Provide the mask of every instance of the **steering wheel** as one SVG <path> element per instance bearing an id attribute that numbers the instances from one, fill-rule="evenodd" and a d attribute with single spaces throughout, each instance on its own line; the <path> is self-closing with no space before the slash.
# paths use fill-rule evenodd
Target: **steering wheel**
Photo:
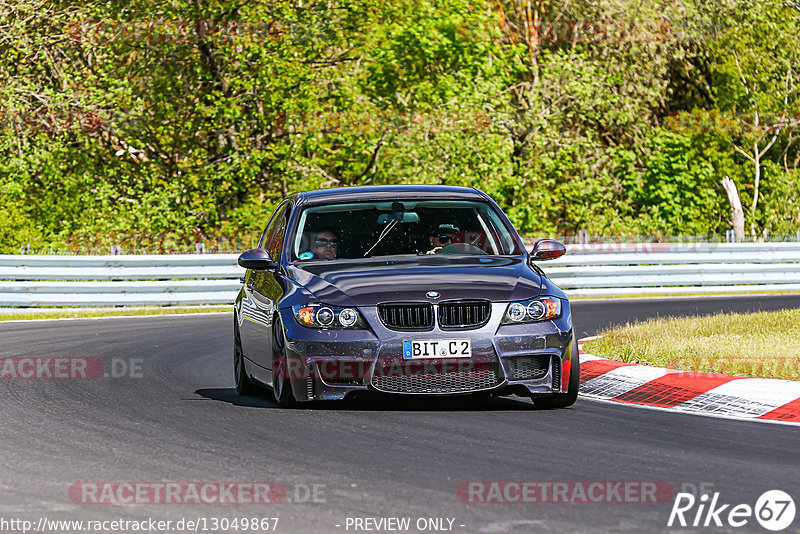
<path id="1" fill-rule="evenodd" d="M 477 246 L 465 243 L 451 243 L 444 246 L 435 253 L 440 254 L 487 254 L 487 252 Z"/>

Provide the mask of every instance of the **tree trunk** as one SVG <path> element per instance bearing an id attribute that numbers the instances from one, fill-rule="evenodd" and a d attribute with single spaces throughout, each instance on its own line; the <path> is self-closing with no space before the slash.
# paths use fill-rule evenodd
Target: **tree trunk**
<path id="1" fill-rule="evenodd" d="M 737 188 L 732 180 L 726 176 L 722 181 L 722 185 L 728 197 L 729 203 L 731 207 L 731 211 L 732 223 L 734 231 L 734 239 L 736 243 L 742 242 L 744 235 L 744 219 L 743 210 Z"/>
<path id="2" fill-rule="evenodd" d="M 754 191 L 753 202 L 751 208 L 751 230 L 753 234 L 757 234 L 755 220 L 756 210 L 759 197 L 760 175 L 761 174 L 760 165 L 761 153 L 759 153 L 758 142 L 754 143 L 754 163 L 755 167 L 754 182 Z"/>

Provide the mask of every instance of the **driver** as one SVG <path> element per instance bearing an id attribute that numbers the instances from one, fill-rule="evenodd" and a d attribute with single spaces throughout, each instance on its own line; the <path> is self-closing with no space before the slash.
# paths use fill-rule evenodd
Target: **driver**
<path id="1" fill-rule="evenodd" d="M 316 258 L 329 260 L 337 258 L 338 248 L 338 239 L 335 233 L 329 230 L 323 230 L 322 232 L 318 233 L 314 242 L 312 249 Z"/>
<path id="2" fill-rule="evenodd" d="M 335 259 L 338 254 L 338 247 L 339 243 L 337 235 L 333 232 L 326 229 L 316 234 L 311 241 L 310 250 L 301 253 L 297 256 L 301 260 L 321 259 L 326 260 Z"/>
<path id="3" fill-rule="evenodd" d="M 434 228 L 429 236 L 429 242 L 432 249 L 426 252 L 429 254 L 434 254 L 440 251 L 445 246 L 450 244 L 455 236 L 461 229 L 456 224 L 446 223 Z"/>

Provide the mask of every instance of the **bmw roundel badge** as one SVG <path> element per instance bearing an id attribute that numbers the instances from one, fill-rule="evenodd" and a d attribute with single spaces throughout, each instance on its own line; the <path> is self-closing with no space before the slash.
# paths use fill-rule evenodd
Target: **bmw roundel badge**
<path id="1" fill-rule="evenodd" d="M 431 299 L 437 299 L 440 297 L 440 293 L 439 293 L 435 291 L 430 291 L 426 293 L 426 296 Z"/>

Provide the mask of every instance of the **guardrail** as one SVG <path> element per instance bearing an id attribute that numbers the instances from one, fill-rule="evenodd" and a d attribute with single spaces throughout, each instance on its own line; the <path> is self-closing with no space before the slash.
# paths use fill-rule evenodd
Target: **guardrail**
<path id="1" fill-rule="evenodd" d="M 640 243 L 636 244 L 575 245 L 568 246 L 568 254 L 557 260 L 540 264 L 548 277 L 571 296 L 601 296 L 643 294 L 715 293 L 782 291 L 800 291 L 800 243 L 741 243 L 737 244 L 691 243 L 674 244 L 662 243 Z"/>
<path id="2" fill-rule="evenodd" d="M 539 264 L 554 282 L 571 296 L 605 296 L 609 295 L 786 291 L 800 291 L 800 243 L 686 244 L 641 243 L 637 244 L 570 245 L 564 258 Z M 237 254 L 186 254 L 182 255 L 131 255 L 73 256 L 0 255 L 0 307 L 231 304 L 240 286 L 238 279 L 245 272 L 236 263 Z"/>
<path id="3" fill-rule="evenodd" d="M 245 271 L 236 264 L 237 254 L 185 254 L 181 255 L 122 255 L 72 256 L 0 255 L 0 306 L 25 307 L 50 306 L 107 306 L 229 304 L 233 302 L 240 286 L 238 279 Z"/>

